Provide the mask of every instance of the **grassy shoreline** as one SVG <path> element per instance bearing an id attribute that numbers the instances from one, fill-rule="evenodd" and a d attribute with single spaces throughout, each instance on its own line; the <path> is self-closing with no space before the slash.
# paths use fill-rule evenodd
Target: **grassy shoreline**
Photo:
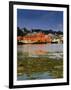
<path id="1" fill-rule="evenodd" d="M 48 71 L 52 77 L 53 76 L 55 78 L 62 78 L 63 76 L 63 59 L 58 60 L 56 59 L 51 59 L 47 57 L 41 57 L 43 58 L 39 57 L 35 57 L 37 58 L 31 57 L 25 57 L 23 58 L 17 58 L 17 76 L 21 76 L 26 73 L 27 74 L 29 75 L 33 73 L 43 72 L 47 72 Z"/>

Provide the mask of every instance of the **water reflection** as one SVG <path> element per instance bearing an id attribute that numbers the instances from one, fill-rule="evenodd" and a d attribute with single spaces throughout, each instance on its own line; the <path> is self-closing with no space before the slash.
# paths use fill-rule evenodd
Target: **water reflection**
<path id="1" fill-rule="evenodd" d="M 56 58 L 63 58 L 63 45 L 61 44 L 37 44 L 39 45 L 33 44 L 35 45 L 31 44 L 27 44 L 29 45 L 19 45 L 18 47 L 18 56 L 21 57 L 21 56 L 26 57 L 24 56 L 29 57 L 39 57 L 39 56 L 43 57 Z M 20 53 L 22 55 L 19 56 Z"/>
<path id="2" fill-rule="evenodd" d="M 19 45 L 18 47 L 18 51 L 27 52 L 29 52 L 30 50 L 30 52 L 34 50 L 42 50 L 52 52 L 59 52 L 63 51 L 63 44 L 27 44 L 23 45 Z"/>

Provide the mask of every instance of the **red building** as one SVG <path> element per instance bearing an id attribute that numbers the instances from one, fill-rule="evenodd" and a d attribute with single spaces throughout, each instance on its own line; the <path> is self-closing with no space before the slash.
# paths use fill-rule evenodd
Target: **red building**
<path id="1" fill-rule="evenodd" d="M 19 36 L 18 35 L 17 40 L 21 40 L 25 41 L 26 39 L 27 43 L 29 41 L 34 42 L 32 41 L 37 42 L 44 42 L 51 43 L 52 39 L 49 35 L 47 35 L 41 32 L 37 33 L 24 36 Z"/>

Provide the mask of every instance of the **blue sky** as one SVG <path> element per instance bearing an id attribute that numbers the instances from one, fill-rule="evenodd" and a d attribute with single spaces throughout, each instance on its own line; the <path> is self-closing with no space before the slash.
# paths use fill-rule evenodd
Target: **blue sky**
<path id="1" fill-rule="evenodd" d="M 33 29 L 40 29 L 47 30 L 51 29 L 55 31 L 60 31 L 58 30 L 63 31 L 63 11 L 55 11 L 41 10 L 33 10 L 21 9 L 17 9 L 17 27 L 24 28 L 25 27 L 30 30 Z"/>

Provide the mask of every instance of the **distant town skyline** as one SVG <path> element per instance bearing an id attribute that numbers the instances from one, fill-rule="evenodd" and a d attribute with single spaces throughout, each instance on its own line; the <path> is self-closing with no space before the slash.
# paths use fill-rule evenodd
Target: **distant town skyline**
<path id="1" fill-rule="evenodd" d="M 47 30 L 51 29 L 55 31 L 63 31 L 63 11 L 56 11 L 42 10 L 35 10 L 21 9 L 17 9 L 17 27 L 21 28 L 21 29 L 25 27 L 26 28 L 29 30 L 34 29 L 38 29 Z"/>

